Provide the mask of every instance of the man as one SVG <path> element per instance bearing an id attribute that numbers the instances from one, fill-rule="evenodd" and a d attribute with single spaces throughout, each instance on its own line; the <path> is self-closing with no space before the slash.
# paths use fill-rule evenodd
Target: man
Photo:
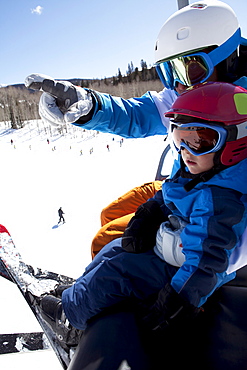
<path id="1" fill-rule="evenodd" d="M 138 138 L 153 135 L 166 135 L 169 131 L 169 120 L 164 115 L 178 96 L 189 86 L 206 81 L 224 81 L 247 87 L 245 55 L 246 51 L 246 41 L 241 38 L 239 24 L 236 16 L 232 9 L 226 4 L 217 0 L 192 4 L 176 12 L 165 22 L 158 36 L 155 47 L 155 59 L 157 71 L 162 81 L 166 87 L 160 92 L 148 92 L 141 97 L 126 100 L 97 92 L 75 87 L 67 82 L 57 82 L 46 76 L 34 74 L 27 77 L 26 86 L 32 88 L 38 88 L 47 92 L 42 95 L 40 102 L 40 114 L 43 119 L 55 124 L 69 122 L 86 129 L 91 129 L 118 134 L 124 137 Z M 101 219 L 110 219 L 109 223 L 102 222 L 102 227 L 94 238 L 91 246 L 92 256 L 96 255 L 103 246 L 115 238 L 121 236 L 137 207 L 149 197 L 153 196 L 161 184 L 157 182 L 150 184 L 139 186 L 104 208 Z M 179 166 L 179 162 L 175 160 L 173 174 Z M 130 210 L 125 214 L 121 213 L 124 208 Z M 140 201 L 137 205 L 136 197 L 137 193 Z M 150 196 L 150 188 L 154 190 Z M 114 208 L 114 217 L 111 215 Z"/>
<path id="2" fill-rule="evenodd" d="M 53 95 L 43 94 L 40 103 L 40 113 L 43 119 L 55 124 L 70 122 L 87 129 L 96 129 L 103 132 L 117 133 L 125 137 L 142 137 L 159 134 L 163 135 L 168 133 L 169 122 L 164 118 L 164 114 L 171 106 L 177 96 L 174 88 L 178 88 L 182 85 L 190 85 L 211 79 L 231 82 L 244 87 L 247 87 L 246 70 L 246 42 L 240 37 L 239 26 L 236 16 L 230 7 L 222 2 L 213 0 L 192 4 L 177 12 L 167 20 L 161 30 L 156 44 L 155 59 L 158 73 L 166 87 L 161 93 L 149 92 L 139 99 L 124 100 L 95 92 L 82 91 L 72 86 L 65 91 L 64 87 L 70 85 L 62 82 L 57 83 L 51 79 L 46 80 L 43 76 L 35 75 L 28 76 L 26 83 L 27 87 L 37 87 Z M 230 286 L 220 290 L 221 301 L 207 310 L 208 320 L 203 326 L 205 330 L 201 336 L 202 327 L 198 326 L 198 340 L 192 342 L 195 353 L 202 350 L 202 357 L 205 362 L 211 357 L 216 367 L 206 365 L 206 369 L 235 369 L 236 363 L 240 366 L 241 370 L 245 369 L 246 359 L 240 359 L 237 353 L 245 351 L 246 336 L 244 336 L 246 325 L 242 319 L 243 315 L 230 316 L 234 310 L 241 306 L 241 291 L 235 287 Z M 125 316 L 121 313 L 115 315 L 115 322 L 112 314 L 98 319 L 91 323 L 88 331 L 83 335 L 81 349 L 77 354 L 74 364 L 91 364 L 91 369 L 98 369 L 96 359 L 108 369 L 114 369 L 118 367 L 112 365 L 118 354 L 120 359 L 137 360 L 142 361 L 145 354 L 141 353 L 136 331 L 136 326 L 130 313 Z M 187 332 L 184 337 L 180 331 L 179 336 L 174 334 L 173 340 L 165 341 L 161 338 L 159 347 L 157 341 L 152 341 L 152 335 L 148 340 L 148 346 L 154 348 L 153 368 L 160 368 L 160 357 L 165 356 L 173 363 L 175 353 L 179 352 L 175 363 L 192 368 L 204 368 L 202 362 L 198 363 L 198 356 L 188 358 L 186 350 L 194 337 Z M 241 325 L 242 340 L 231 342 L 231 351 L 227 351 L 226 342 L 228 335 L 228 329 L 235 334 Z M 114 331 L 106 339 L 103 333 L 110 328 Z M 94 350 L 93 339 L 97 345 L 97 355 Z M 157 355 L 157 348 L 160 349 L 161 356 Z M 70 103 L 76 103 L 72 107 L 68 109 Z M 237 291 L 233 299 L 231 293 Z M 65 102 L 69 103 L 65 110 Z M 115 348 L 115 356 L 111 355 Z M 209 348 L 207 343 L 213 343 Z M 129 344 L 133 348 L 130 352 Z M 182 65 L 182 74 L 179 73 Z M 243 281 L 247 278 L 243 275 Z M 211 329 L 207 330 L 210 325 Z"/>

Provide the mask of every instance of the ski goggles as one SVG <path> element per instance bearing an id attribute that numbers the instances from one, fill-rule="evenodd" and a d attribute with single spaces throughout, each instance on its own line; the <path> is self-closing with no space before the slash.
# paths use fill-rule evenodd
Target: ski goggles
<path id="1" fill-rule="evenodd" d="M 156 64 L 156 69 L 159 76 L 164 85 L 169 88 L 175 88 L 177 83 L 178 82 L 188 87 L 196 84 L 205 82 L 212 75 L 215 66 L 228 57 L 239 46 L 241 39 L 241 33 L 239 28 L 227 41 L 208 53 L 201 51 L 196 52 L 185 55 L 181 55 L 166 61 L 162 61 Z"/>
<path id="2" fill-rule="evenodd" d="M 213 72 L 214 66 L 207 53 L 199 52 L 198 53 L 186 55 L 187 56 L 180 56 L 171 60 L 167 62 L 164 62 L 158 65 L 158 69 L 165 80 L 173 80 L 173 87 L 175 87 L 178 82 L 186 86 L 191 86 L 200 83 L 205 82 L 210 76 Z"/>
<path id="3" fill-rule="evenodd" d="M 184 148 L 188 150 L 192 155 L 197 156 L 204 155 L 209 153 L 216 152 L 222 148 L 226 141 L 227 135 L 227 130 L 224 128 L 215 124 L 208 124 L 196 122 L 185 124 L 180 124 L 172 123 L 172 129 L 173 141 L 176 148 L 179 151 Z"/>

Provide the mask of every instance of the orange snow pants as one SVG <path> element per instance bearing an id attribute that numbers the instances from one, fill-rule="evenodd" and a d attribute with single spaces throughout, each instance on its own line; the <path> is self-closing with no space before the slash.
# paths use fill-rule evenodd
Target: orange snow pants
<path id="1" fill-rule="evenodd" d="M 111 241 L 117 238 L 121 237 L 127 225 L 138 207 L 149 199 L 153 197 L 157 191 L 161 189 L 162 183 L 161 181 L 153 181 L 155 182 L 146 183 L 131 190 L 125 194 L 114 201 L 102 210 L 101 215 L 101 227 L 94 238 L 92 242 L 91 249 L 92 258 L 94 258 L 99 251 L 107 244 Z"/>

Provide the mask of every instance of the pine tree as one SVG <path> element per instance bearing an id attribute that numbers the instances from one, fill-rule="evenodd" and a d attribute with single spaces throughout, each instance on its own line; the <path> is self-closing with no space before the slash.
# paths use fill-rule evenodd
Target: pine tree
<path id="1" fill-rule="evenodd" d="M 141 61 L 141 78 L 143 81 L 147 80 L 147 74 L 148 76 L 147 69 L 147 64 L 142 58 Z"/>
<path id="2" fill-rule="evenodd" d="M 120 82 L 121 83 L 123 79 L 120 69 L 119 67 L 118 72 L 118 76 L 117 74 L 118 82 Z"/>

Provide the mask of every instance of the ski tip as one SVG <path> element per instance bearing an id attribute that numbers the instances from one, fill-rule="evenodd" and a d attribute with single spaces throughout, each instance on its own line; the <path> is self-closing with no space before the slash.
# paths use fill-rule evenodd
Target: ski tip
<path id="1" fill-rule="evenodd" d="M 10 234 L 6 228 L 2 225 L 0 223 L 0 233 L 7 233 L 9 236 Z"/>

